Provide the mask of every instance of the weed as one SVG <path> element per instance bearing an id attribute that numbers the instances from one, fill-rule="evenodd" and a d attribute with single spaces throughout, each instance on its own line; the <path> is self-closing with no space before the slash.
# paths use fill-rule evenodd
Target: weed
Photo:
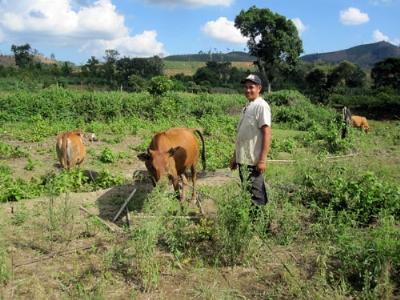
<path id="1" fill-rule="evenodd" d="M 28 155 L 29 154 L 20 148 L 22 147 L 16 146 L 14 147 L 5 143 L 1 142 L 0 143 L 0 159 L 18 158 L 23 157 L 27 157 Z"/>
<path id="2" fill-rule="evenodd" d="M 28 161 L 25 167 L 23 168 L 28 171 L 32 171 L 36 168 L 34 167 L 38 164 L 36 162 L 30 159 L 28 159 Z"/>
<path id="3" fill-rule="evenodd" d="M 252 234 L 251 229 L 251 220 L 250 215 L 251 198 L 245 187 L 241 189 L 239 195 L 232 193 L 232 187 L 225 187 L 221 192 L 218 203 L 218 211 L 216 225 L 216 233 L 219 244 L 219 260 L 225 264 L 230 265 L 236 264 L 241 262 L 244 254 L 246 251 Z"/>
<path id="4" fill-rule="evenodd" d="M 116 161 L 116 156 L 110 148 L 107 147 L 103 149 L 99 157 L 99 160 L 104 163 L 112 163 Z"/>

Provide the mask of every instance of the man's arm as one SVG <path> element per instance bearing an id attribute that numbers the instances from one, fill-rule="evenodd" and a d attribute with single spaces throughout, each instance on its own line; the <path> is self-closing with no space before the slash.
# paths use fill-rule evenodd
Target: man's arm
<path id="1" fill-rule="evenodd" d="M 267 156 L 269 151 L 272 139 L 272 131 L 270 126 L 265 125 L 261 127 L 262 135 L 262 147 L 259 159 L 257 166 L 257 169 L 262 173 L 265 171 L 266 167 Z"/>

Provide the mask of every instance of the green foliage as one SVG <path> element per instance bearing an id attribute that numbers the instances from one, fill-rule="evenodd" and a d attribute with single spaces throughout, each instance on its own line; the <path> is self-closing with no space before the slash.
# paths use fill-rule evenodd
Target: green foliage
<path id="1" fill-rule="evenodd" d="M 356 291 L 360 292 L 360 297 L 366 299 L 383 298 L 382 287 L 390 285 L 392 283 L 399 284 L 400 256 L 400 231 L 393 217 L 387 216 L 383 216 L 379 221 L 378 225 L 367 232 L 360 230 L 356 230 L 349 228 L 342 233 L 337 239 L 336 251 L 332 256 L 330 264 L 331 271 L 334 275 L 334 279 L 338 282 L 344 280 Z"/>
<path id="2" fill-rule="evenodd" d="M 0 285 L 5 284 L 7 283 L 11 276 L 11 271 L 8 265 L 7 258 L 7 253 L 2 241 L 0 239 Z"/>
<path id="3" fill-rule="evenodd" d="M 297 91 L 283 90 L 269 94 L 266 100 L 270 100 L 273 104 L 276 103 L 276 106 L 272 105 L 272 109 L 274 122 L 283 123 L 290 128 L 304 131 L 308 130 L 317 124 L 321 126 L 329 126 L 337 116 L 335 111 L 326 107 L 312 104 L 310 100 Z"/>
<path id="4" fill-rule="evenodd" d="M 34 57 L 32 53 L 32 49 L 30 45 L 28 44 L 23 44 L 25 45 L 16 46 L 18 45 L 13 45 L 11 46 L 11 50 L 14 54 L 15 62 L 18 67 L 23 68 L 31 67 L 33 63 L 33 59 Z"/>
<path id="5" fill-rule="evenodd" d="M 374 85 L 376 88 L 383 87 L 390 87 L 400 92 L 400 58 L 388 58 L 375 64 L 375 65 L 371 71 L 371 76 L 374 81 Z"/>
<path id="6" fill-rule="evenodd" d="M 38 197 L 42 195 L 56 195 L 67 192 L 91 191 L 100 188 L 106 188 L 123 183 L 123 178 L 119 175 L 113 175 L 107 171 L 102 171 L 96 174 L 93 182 L 91 175 L 79 169 L 75 169 L 70 171 L 63 171 L 58 173 L 52 172 L 45 175 L 39 178 L 33 178 L 29 181 L 26 181 L 20 178 L 14 179 L 9 169 L 3 167 L 0 170 L 0 194 L 0 202 L 13 201 Z"/>
<path id="7" fill-rule="evenodd" d="M 250 214 L 251 198 L 244 185 L 240 191 L 239 195 L 228 192 L 230 188 L 229 186 L 225 187 L 225 190 L 221 191 L 221 195 L 225 195 L 220 197 L 217 204 L 218 208 L 218 212 L 216 224 L 216 232 L 220 250 L 219 253 L 218 258 L 223 264 L 232 265 L 242 262 L 250 241 L 252 235 Z"/>
<path id="8" fill-rule="evenodd" d="M 15 147 L 5 143 L 1 142 L 0 143 L 0 159 L 18 158 L 23 157 L 27 157 L 28 155 L 28 153 L 27 153 L 18 146 L 15 146 Z"/>
<path id="9" fill-rule="evenodd" d="M 155 77 L 154 77 L 150 80 L 148 90 L 151 95 L 156 96 L 161 96 L 165 94 L 172 89 L 173 85 L 173 84 L 172 80 L 168 79 L 168 77 L 164 76 L 157 76 Z"/>
<path id="10" fill-rule="evenodd" d="M 112 163 L 116 161 L 116 156 L 110 148 L 107 147 L 103 149 L 99 157 L 99 160 L 104 163 Z"/>
<path id="11" fill-rule="evenodd" d="M 362 174 L 356 174 L 352 173 L 345 176 L 345 169 L 337 170 L 327 168 L 321 172 L 305 173 L 302 183 L 303 187 L 300 198 L 309 203 L 314 203 L 317 207 L 331 210 L 340 218 L 350 220 L 362 226 L 366 226 L 375 220 L 380 214 L 385 213 L 393 215 L 398 221 L 400 218 L 400 188 L 393 184 L 380 180 L 372 172 L 366 172 Z"/>
<path id="12" fill-rule="evenodd" d="M 34 167 L 38 164 L 36 162 L 30 159 L 28 159 L 28 161 L 25 167 L 23 168 L 28 171 L 32 171 L 36 168 Z"/>
<path id="13" fill-rule="evenodd" d="M 314 123 L 312 127 L 308 129 L 307 133 L 303 136 L 299 137 L 298 140 L 306 147 L 313 146 L 317 152 L 340 153 L 345 153 L 349 152 L 355 148 L 354 142 L 355 141 L 351 138 L 342 139 L 341 134 L 342 124 L 338 122 L 329 122 L 324 126 Z"/>
<path id="14" fill-rule="evenodd" d="M 129 76 L 128 79 L 129 86 L 132 92 L 142 92 L 146 90 L 146 87 L 147 83 L 143 78 L 138 75 L 134 74 L 133 74 Z"/>
<path id="15" fill-rule="evenodd" d="M 302 43 L 297 30 L 293 22 L 285 17 L 273 12 L 269 9 L 260 9 L 255 6 L 251 6 L 247 11 L 242 10 L 235 18 L 235 26 L 241 31 L 242 35 L 249 38 L 248 43 L 249 53 L 257 58 L 257 66 L 260 72 L 267 81 L 268 91 L 270 91 L 270 85 L 276 77 L 279 70 L 292 67 L 296 64 L 300 55 L 303 50 Z"/>

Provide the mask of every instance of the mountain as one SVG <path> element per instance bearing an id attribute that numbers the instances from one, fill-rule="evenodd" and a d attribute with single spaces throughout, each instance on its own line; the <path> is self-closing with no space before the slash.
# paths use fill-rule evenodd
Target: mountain
<path id="1" fill-rule="evenodd" d="M 382 41 L 380 42 L 368 44 L 357 46 L 344 50 L 337 51 L 333 52 L 313 54 L 305 55 L 301 57 L 302 61 L 311 62 L 321 61 L 331 63 L 339 63 L 344 60 L 357 64 L 365 68 L 371 68 L 375 63 L 383 60 L 389 57 L 400 57 L 400 47 L 394 45 L 390 43 Z"/>
<path id="2" fill-rule="evenodd" d="M 252 62 L 256 59 L 248 54 L 249 53 L 238 51 L 226 53 L 209 53 L 201 52 L 197 54 L 172 55 L 164 58 L 165 60 L 170 61 L 193 61 L 206 62 L 210 60 L 220 62 Z"/>

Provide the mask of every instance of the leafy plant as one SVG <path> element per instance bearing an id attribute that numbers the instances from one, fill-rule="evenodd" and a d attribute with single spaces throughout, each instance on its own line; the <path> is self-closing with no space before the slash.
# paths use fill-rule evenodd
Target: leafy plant
<path id="1" fill-rule="evenodd" d="M 99 157 L 99 160 L 104 163 L 112 163 L 116 161 L 116 156 L 110 148 L 107 147 L 103 149 Z"/>

